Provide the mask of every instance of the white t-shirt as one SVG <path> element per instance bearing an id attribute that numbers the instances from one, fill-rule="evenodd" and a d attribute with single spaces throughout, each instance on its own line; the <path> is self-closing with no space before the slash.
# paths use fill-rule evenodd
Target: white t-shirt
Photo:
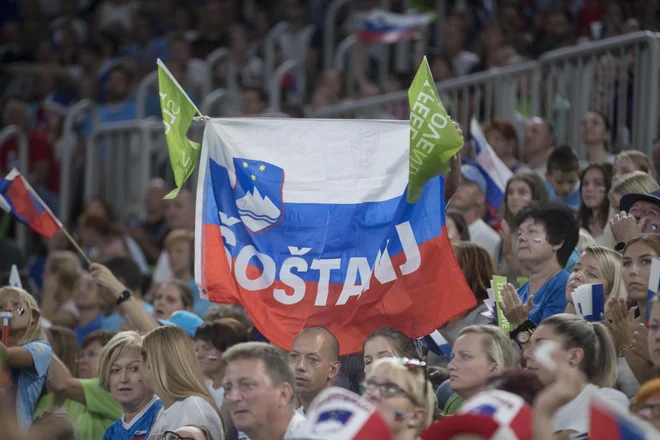
<path id="1" fill-rule="evenodd" d="M 213 386 L 213 380 L 205 380 L 205 384 L 211 395 L 216 403 L 217 408 L 221 408 L 224 403 L 224 398 L 225 392 L 223 387 L 216 389 Z"/>
<path id="2" fill-rule="evenodd" d="M 630 403 L 628 399 L 624 394 L 617 390 L 609 388 L 599 388 L 592 384 L 588 384 L 576 398 L 558 410 L 553 417 L 553 431 L 557 432 L 571 430 L 580 433 L 586 433 L 589 429 L 590 402 L 592 393 L 596 393 L 610 404 L 624 411 L 628 411 Z"/>
<path id="3" fill-rule="evenodd" d="M 469 225 L 468 228 L 471 242 L 479 245 L 486 249 L 495 262 L 499 257 L 499 253 L 501 238 L 499 234 L 495 231 L 485 222 L 481 219 L 478 220 Z"/>
<path id="4" fill-rule="evenodd" d="M 306 419 L 303 415 L 296 411 L 290 421 L 285 432 L 284 436 L 284 440 L 292 438 L 301 434 L 303 430 L 306 423 Z"/>
<path id="5" fill-rule="evenodd" d="M 172 406 L 167 409 L 161 409 L 159 415 L 150 432 L 149 440 L 160 440 L 166 431 L 174 431 L 177 429 L 190 424 L 208 427 L 213 439 L 224 440 L 224 428 L 219 415 L 211 405 L 202 398 L 197 396 L 193 396 L 180 401 L 175 402 Z"/>

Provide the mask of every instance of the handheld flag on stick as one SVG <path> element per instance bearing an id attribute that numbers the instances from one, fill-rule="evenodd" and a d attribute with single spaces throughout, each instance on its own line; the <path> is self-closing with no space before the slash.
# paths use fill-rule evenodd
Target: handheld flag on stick
<path id="1" fill-rule="evenodd" d="M 439 97 L 426 57 L 425 56 L 409 89 L 408 94 L 410 109 L 410 141 L 409 164 L 409 184 L 407 196 L 408 203 L 415 203 L 420 197 L 425 184 L 432 178 L 448 172 L 449 168 L 448 162 L 463 146 L 463 138 L 454 126 Z"/>
<path id="2" fill-rule="evenodd" d="M 651 301 L 658 293 L 660 281 L 660 258 L 653 258 L 651 265 L 651 267 L 648 285 L 647 310 L 646 308 L 645 324 L 648 329 L 651 307 Z"/>
<path id="3" fill-rule="evenodd" d="M 420 35 L 423 29 L 435 19 L 435 13 L 409 13 L 403 14 L 390 12 L 382 10 L 375 10 L 366 14 L 363 21 L 362 28 L 358 33 L 358 40 L 369 43 L 394 43 L 400 41 L 414 39 Z"/>
<path id="4" fill-rule="evenodd" d="M 16 265 L 12 265 L 11 268 L 9 280 L 9 285 L 13 287 L 23 288 L 21 279 Z"/>
<path id="5" fill-rule="evenodd" d="M 177 196 L 182 186 L 193 172 L 199 156 L 200 145 L 186 138 L 187 132 L 196 113 L 203 116 L 161 60 L 157 59 L 160 102 L 169 155 L 177 188 L 176 188 L 164 197 L 171 200 Z"/>

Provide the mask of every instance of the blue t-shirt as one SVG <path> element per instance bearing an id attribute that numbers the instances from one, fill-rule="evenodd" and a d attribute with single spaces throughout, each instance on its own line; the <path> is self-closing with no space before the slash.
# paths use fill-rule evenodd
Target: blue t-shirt
<path id="1" fill-rule="evenodd" d="M 561 198 L 556 195 L 552 186 L 551 183 L 546 181 L 545 184 L 551 201 L 555 201 L 563 204 L 568 207 L 574 211 L 578 211 L 581 203 L 581 199 L 579 185 L 576 188 L 569 196 L 565 198 Z"/>
<path id="2" fill-rule="evenodd" d="M 99 314 L 99 315 L 86 325 L 82 327 L 78 326 L 74 327 L 74 332 L 78 341 L 81 346 L 85 338 L 93 331 L 101 329 L 103 324 L 104 318 L 103 314 Z"/>
<path id="3" fill-rule="evenodd" d="M 547 281 L 534 295 L 532 307 L 527 317 L 537 325 L 544 319 L 555 314 L 564 313 L 567 303 L 565 293 L 566 285 L 569 277 L 569 273 L 563 269 Z M 518 293 L 524 305 L 529 297 L 529 281 L 518 289 Z"/>
<path id="4" fill-rule="evenodd" d="M 162 407 L 162 403 L 158 397 L 154 396 L 151 402 L 127 424 L 124 422 L 123 417 L 111 425 L 104 434 L 103 440 L 146 440 L 153 425 L 157 418 Z"/>
<path id="5" fill-rule="evenodd" d="M 34 368 L 30 368 L 10 369 L 10 375 L 15 393 L 16 401 L 16 410 L 19 424 L 22 430 L 27 431 L 33 420 L 35 407 L 43 389 L 52 360 L 52 350 L 51 346 L 48 342 L 41 340 L 36 340 L 21 346 L 28 350 L 31 355 L 33 360 Z"/>
<path id="6" fill-rule="evenodd" d="M 125 324 L 128 324 L 124 317 L 120 314 L 115 312 L 104 319 L 100 329 L 111 331 L 116 333 L 120 331 L 120 327 Z M 153 315 L 153 306 L 145 301 L 143 301 L 142 304 L 145 310 L 151 315 Z"/>

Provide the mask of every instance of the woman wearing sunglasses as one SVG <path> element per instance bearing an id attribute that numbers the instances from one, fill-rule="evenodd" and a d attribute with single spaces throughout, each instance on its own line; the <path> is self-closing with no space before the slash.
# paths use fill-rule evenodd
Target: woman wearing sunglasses
<path id="1" fill-rule="evenodd" d="M 209 429 L 204 426 L 190 425 L 179 428 L 175 431 L 167 431 L 164 436 L 163 440 L 213 440 Z"/>
<path id="2" fill-rule="evenodd" d="M 435 399 L 431 385 L 426 373 L 426 364 L 416 359 L 396 358 L 383 358 L 375 361 L 362 387 L 364 397 L 376 406 L 390 428 L 393 440 L 413 440 L 418 439 L 422 431 L 429 427 L 432 422 Z"/>

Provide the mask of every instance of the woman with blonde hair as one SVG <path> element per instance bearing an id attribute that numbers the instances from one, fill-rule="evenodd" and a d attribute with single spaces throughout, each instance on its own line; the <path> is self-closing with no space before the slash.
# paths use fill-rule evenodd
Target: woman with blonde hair
<path id="1" fill-rule="evenodd" d="M 451 386 L 454 393 L 448 400 L 445 406 L 444 414 L 453 414 L 458 410 L 464 401 L 484 390 L 488 389 L 490 379 L 518 366 L 519 362 L 519 357 L 513 341 L 498 327 L 487 325 L 472 325 L 464 328 L 459 334 L 452 348 L 451 361 L 448 366 Z"/>
<path id="2" fill-rule="evenodd" d="M 0 288 L 0 311 L 11 314 L 8 330 L 8 347 L 0 342 L 0 358 L 5 359 L 13 382 L 8 394 L 14 396 L 16 414 L 20 427 L 27 432 L 34 418 L 34 409 L 44 386 L 52 359 L 52 349 L 46 338 L 41 326 L 41 317 L 39 308 L 33 297 L 26 290 L 9 286 Z"/>
<path id="3" fill-rule="evenodd" d="M 223 424 L 214 401 L 204 383 L 202 373 L 198 364 L 191 339 L 183 329 L 169 325 L 156 328 L 149 332 L 143 337 L 141 353 L 142 359 L 140 366 L 142 376 L 146 384 L 161 399 L 163 407 L 151 431 L 149 439 L 160 439 L 165 432 L 175 430 L 185 425 L 194 424 L 208 427 L 214 439 L 222 440 L 225 438 Z"/>
<path id="4" fill-rule="evenodd" d="M 72 251 L 54 251 L 47 257 L 43 278 L 43 288 L 41 304 L 42 317 L 57 325 L 73 328 L 77 323 L 80 313 L 73 300 L 74 292 L 74 287 L 80 275 L 82 268 L 79 258 Z"/>
<path id="5" fill-rule="evenodd" d="M 377 360 L 362 385 L 364 398 L 374 404 L 390 429 L 393 440 L 415 440 L 420 438 L 420 433 L 431 425 L 433 418 L 433 411 L 435 403 L 435 396 L 426 371 L 426 363 L 416 359 L 390 357 Z"/>
<path id="6" fill-rule="evenodd" d="M 604 246 L 612 248 L 617 244 L 611 230 L 610 221 L 614 216 L 620 212 L 620 199 L 627 194 L 646 194 L 656 189 L 660 188 L 660 186 L 650 174 L 642 171 L 634 171 L 622 177 L 622 178 L 612 185 L 608 195 L 610 202 L 610 211 L 608 221 L 604 233 Z"/>
<path id="7" fill-rule="evenodd" d="M 140 356 L 142 337 L 134 331 L 125 331 L 117 334 L 106 344 L 100 356 L 98 369 L 101 388 L 109 392 L 122 407 L 124 412 L 122 418 L 110 426 L 103 436 L 103 440 L 117 440 L 138 438 L 143 433 L 149 433 L 162 407 L 160 399 L 147 387 L 143 380 L 140 369 Z"/>
<path id="8" fill-rule="evenodd" d="M 638 171 L 648 174 L 650 177 L 655 179 L 655 172 L 652 164 L 647 155 L 638 150 L 625 150 L 618 154 L 615 159 L 613 165 L 613 182 L 617 182 L 623 177 L 633 172 Z"/>

